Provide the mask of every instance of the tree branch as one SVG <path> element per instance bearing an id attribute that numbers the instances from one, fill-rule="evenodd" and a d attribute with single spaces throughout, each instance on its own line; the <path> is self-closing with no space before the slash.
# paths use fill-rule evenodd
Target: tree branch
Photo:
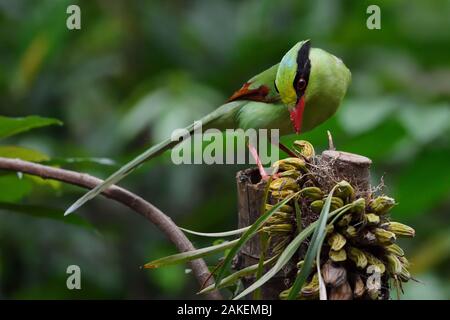
<path id="1" fill-rule="evenodd" d="M 128 207 L 138 213 L 157 226 L 177 248 L 181 252 L 195 250 L 194 246 L 185 235 L 170 218 L 149 202 L 125 189 L 117 186 L 113 186 L 101 193 L 106 197 L 114 200 Z M 93 188 L 103 181 L 90 175 L 68 170 L 56 168 L 34 163 L 17 159 L 12 159 L 0 157 L 0 169 L 15 171 L 37 176 L 46 179 L 52 179 L 89 189 Z M 189 263 L 201 287 L 206 280 L 208 285 L 215 281 L 212 277 L 208 280 L 210 273 L 203 259 L 197 259 Z M 208 298 L 213 299 L 223 299 L 217 290 L 208 294 Z"/>

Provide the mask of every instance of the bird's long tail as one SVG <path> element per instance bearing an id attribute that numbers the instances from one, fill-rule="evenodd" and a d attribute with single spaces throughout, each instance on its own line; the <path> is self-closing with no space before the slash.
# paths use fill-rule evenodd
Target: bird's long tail
<path id="1" fill-rule="evenodd" d="M 124 178 L 142 164 L 147 161 L 174 147 L 178 144 L 183 141 L 183 139 L 175 140 L 169 138 L 151 147 L 141 154 L 123 166 L 100 184 L 86 193 L 74 203 L 65 211 L 64 215 L 67 215 L 75 211 L 84 204 Z M 189 134 L 193 133 L 199 123 L 204 128 L 209 125 L 210 125 L 225 115 L 230 115 L 245 103 L 242 101 L 236 101 L 223 105 L 197 122 L 185 128 Z"/>

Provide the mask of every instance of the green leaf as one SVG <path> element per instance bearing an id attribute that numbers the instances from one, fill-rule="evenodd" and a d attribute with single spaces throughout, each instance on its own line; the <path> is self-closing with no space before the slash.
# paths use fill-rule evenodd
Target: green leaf
<path id="1" fill-rule="evenodd" d="M 233 258 L 246 242 L 250 239 L 257 233 L 259 229 L 264 223 L 269 218 L 283 205 L 299 194 L 298 192 L 286 198 L 282 201 L 277 204 L 260 216 L 241 237 L 236 245 L 232 248 L 231 248 L 230 252 L 226 257 L 221 268 L 220 269 L 218 274 L 216 278 L 216 283 L 219 283 L 224 276 L 226 271 L 231 264 Z"/>
<path id="2" fill-rule="evenodd" d="M 293 286 L 292 286 L 288 296 L 288 301 L 296 298 L 304 283 L 308 276 L 310 275 L 312 266 L 316 255 L 326 234 L 326 225 L 328 218 L 331 203 L 331 199 L 334 191 L 336 187 L 334 187 L 328 195 L 323 207 L 319 218 L 317 227 L 315 230 L 305 256 L 303 265 L 294 282 Z"/>
<path id="3" fill-rule="evenodd" d="M 181 253 L 169 256 L 159 259 L 150 262 L 144 265 L 144 268 L 158 268 L 164 266 L 187 262 L 212 254 L 223 251 L 233 246 L 237 243 L 239 239 L 235 240 L 221 243 L 221 244 L 195 250 Z"/>
<path id="4" fill-rule="evenodd" d="M 230 231 L 213 233 L 206 233 L 198 232 L 183 228 L 179 227 L 181 230 L 187 233 L 200 236 L 207 237 L 218 237 L 216 238 L 224 237 L 241 234 L 248 230 L 251 227 L 246 227 Z"/>
<path id="5" fill-rule="evenodd" d="M 307 227 L 292 240 L 282 253 L 278 259 L 275 265 L 259 279 L 233 299 L 237 300 L 245 296 L 258 288 L 277 274 L 292 257 L 295 253 L 299 247 L 302 242 L 312 233 L 318 222 L 314 222 Z"/>
<path id="6" fill-rule="evenodd" d="M 39 206 L 19 204 L 0 202 L 0 209 L 8 211 L 13 212 L 24 214 L 37 218 L 45 218 L 54 220 L 69 224 L 75 225 L 81 227 L 94 230 L 94 227 L 88 222 L 84 219 L 79 216 L 75 216 L 65 217 L 63 215 L 64 211 L 61 209 Z"/>
<path id="7" fill-rule="evenodd" d="M 16 174 L 8 174 L 0 177 L 0 202 L 11 202 L 11 203 L 19 201 L 27 195 L 32 191 L 32 184 L 29 180 L 18 177 Z"/>
<path id="8" fill-rule="evenodd" d="M 237 271 L 228 276 L 221 280 L 219 284 L 215 288 L 215 284 L 212 284 L 200 291 L 198 294 L 202 294 L 210 292 L 216 289 L 219 289 L 234 285 L 240 278 L 253 274 L 258 271 L 259 265 L 259 263 L 247 267 Z M 276 256 L 275 256 L 263 262 L 264 266 L 265 266 L 269 264 L 274 261 L 278 257 Z"/>
<path id="9" fill-rule="evenodd" d="M 0 116 L 0 138 L 4 138 L 7 137 L 36 128 L 52 125 L 62 125 L 62 122 L 59 120 L 51 118 L 45 118 L 37 116 L 31 116 L 19 118 L 13 118 L 2 116 Z"/>
<path id="10" fill-rule="evenodd" d="M 51 158 L 45 154 L 35 150 L 17 146 L 0 146 L 0 157 L 19 159 L 27 161 L 36 162 L 48 161 Z"/>

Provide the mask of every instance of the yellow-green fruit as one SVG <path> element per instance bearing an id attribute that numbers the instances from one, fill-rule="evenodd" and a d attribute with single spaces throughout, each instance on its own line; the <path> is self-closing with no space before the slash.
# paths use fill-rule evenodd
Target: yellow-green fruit
<path id="1" fill-rule="evenodd" d="M 352 226 L 348 226 L 344 231 L 344 235 L 349 238 L 353 238 L 357 236 L 358 234 L 356 228 Z"/>
<path id="2" fill-rule="evenodd" d="M 387 255 L 386 256 L 387 266 L 390 273 L 395 274 L 400 274 L 402 270 L 402 265 L 400 261 L 395 254 L 389 254 Z"/>
<path id="3" fill-rule="evenodd" d="M 299 171 L 295 169 L 290 169 L 292 170 L 289 170 L 278 173 L 278 177 L 287 177 L 295 179 L 298 179 L 301 175 L 300 171 Z"/>
<path id="4" fill-rule="evenodd" d="M 318 200 L 323 198 L 323 193 L 320 188 L 316 187 L 305 187 L 307 188 L 303 188 L 300 192 L 302 196 L 303 197 L 312 200 Z"/>
<path id="5" fill-rule="evenodd" d="M 393 243 L 396 239 L 396 237 L 394 233 L 381 228 L 375 228 L 373 231 L 377 239 L 377 241 L 381 244 L 389 244 Z"/>
<path id="6" fill-rule="evenodd" d="M 364 214 L 365 212 L 366 202 L 364 198 L 359 198 L 352 202 L 352 205 L 351 212 L 358 214 Z"/>
<path id="7" fill-rule="evenodd" d="M 290 196 L 294 194 L 295 192 L 292 190 L 283 190 L 279 191 L 272 191 L 271 196 L 277 199 L 285 199 L 285 198 Z"/>
<path id="8" fill-rule="evenodd" d="M 279 172 L 280 171 L 286 171 L 291 170 L 293 169 L 306 171 L 306 165 L 304 160 L 299 158 L 289 157 L 291 158 L 288 158 L 276 161 L 273 165 L 274 168 L 278 167 Z"/>
<path id="9" fill-rule="evenodd" d="M 338 226 L 343 227 L 348 226 L 352 219 L 352 214 L 350 213 L 343 215 L 337 223 Z"/>
<path id="10" fill-rule="evenodd" d="M 293 231 L 293 225 L 291 224 L 275 224 L 273 225 L 267 226 L 262 228 L 261 230 L 264 232 L 266 232 L 276 234 L 289 233 Z"/>
<path id="11" fill-rule="evenodd" d="M 369 206 L 372 211 L 377 214 L 382 215 L 386 214 L 395 204 L 395 200 L 392 198 L 385 196 L 380 196 L 372 200 L 369 204 Z"/>
<path id="12" fill-rule="evenodd" d="M 293 148 L 296 153 L 303 156 L 308 159 L 313 158 L 315 155 L 315 151 L 313 145 L 309 142 L 305 140 L 295 140 L 293 144 Z"/>
<path id="13" fill-rule="evenodd" d="M 399 236 L 414 237 L 415 235 L 415 230 L 412 228 L 404 224 L 398 222 L 394 222 L 392 221 L 382 225 L 388 230 Z"/>
<path id="14" fill-rule="evenodd" d="M 332 233 L 333 233 L 334 229 L 334 225 L 330 223 L 330 225 L 329 223 L 326 227 L 326 234 L 329 235 Z"/>
<path id="15" fill-rule="evenodd" d="M 394 254 L 400 257 L 404 256 L 404 252 L 402 248 L 396 244 L 395 243 L 387 246 L 385 246 L 386 251 L 390 253 Z"/>
<path id="16" fill-rule="evenodd" d="M 337 209 L 342 207 L 344 204 L 343 200 L 341 198 L 337 197 L 333 197 L 331 198 L 330 211 L 333 211 Z"/>
<path id="17" fill-rule="evenodd" d="M 351 184 L 344 180 L 343 180 L 338 183 L 334 193 L 334 195 L 340 198 L 345 201 L 349 200 L 353 200 L 353 199 L 355 195 L 355 191 Z"/>
<path id="18" fill-rule="evenodd" d="M 328 243 L 330 246 L 332 250 L 337 251 L 341 249 L 345 246 L 346 242 L 346 238 L 344 236 L 337 232 L 334 232 L 328 239 Z"/>
<path id="19" fill-rule="evenodd" d="M 315 213 L 319 214 L 323 208 L 324 202 L 323 200 L 316 200 L 312 202 L 310 206 L 311 206 L 311 210 Z"/>
<path id="20" fill-rule="evenodd" d="M 405 256 L 401 256 L 400 258 L 399 256 L 399 259 L 404 266 L 408 268 L 410 267 L 410 263 L 406 257 Z"/>
<path id="21" fill-rule="evenodd" d="M 349 259 L 354 262 L 357 267 L 363 269 L 367 266 L 368 261 L 366 256 L 363 251 L 358 249 L 358 248 L 353 247 L 349 247 L 347 251 Z"/>
<path id="22" fill-rule="evenodd" d="M 378 225 L 380 222 L 380 217 L 377 215 L 373 213 L 368 213 L 364 215 L 364 219 L 368 225 Z"/>
<path id="23" fill-rule="evenodd" d="M 310 296 L 315 295 L 319 292 L 319 280 L 318 275 L 319 274 L 315 273 L 310 282 L 304 286 L 302 287 L 301 291 L 302 295 L 306 296 L 306 297 Z"/>
<path id="24" fill-rule="evenodd" d="M 372 265 L 376 267 L 381 274 L 383 274 L 386 270 L 384 263 L 376 257 L 370 253 L 365 251 L 364 253 L 367 259 L 368 263 L 367 267 L 369 268 Z"/>
<path id="25" fill-rule="evenodd" d="M 278 210 L 282 212 L 289 213 L 293 212 L 293 207 L 288 205 L 282 205 Z M 276 205 L 267 204 L 265 206 L 266 211 L 270 210 Z"/>
<path id="26" fill-rule="evenodd" d="M 402 269 L 399 275 L 400 279 L 405 282 L 409 281 L 411 278 L 410 272 L 408 271 L 406 266 L 404 265 L 402 265 Z"/>
<path id="27" fill-rule="evenodd" d="M 337 251 L 331 249 L 329 252 L 329 256 L 332 261 L 337 262 L 341 262 L 346 260 L 347 259 L 347 255 L 345 249 L 341 249 Z"/>
<path id="28" fill-rule="evenodd" d="M 270 189 L 273 190 L 277 191 L 284 190 L 290 190 L 297 191 L 299 188 L 297 183 L 295 179 L 287 177 L 282 177 L 284 178 L 280 178 L 273 180 L 270 184 Z"/>

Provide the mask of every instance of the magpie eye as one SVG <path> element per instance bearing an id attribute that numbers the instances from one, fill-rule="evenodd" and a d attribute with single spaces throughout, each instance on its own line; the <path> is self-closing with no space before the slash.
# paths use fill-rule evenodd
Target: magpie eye
<path id="1" fill-rule="evenodd" d="M 297 83 L 297 90 L 301 90 L 305 89 L 306 83 L 306 82 L 302 77 Z"/>

